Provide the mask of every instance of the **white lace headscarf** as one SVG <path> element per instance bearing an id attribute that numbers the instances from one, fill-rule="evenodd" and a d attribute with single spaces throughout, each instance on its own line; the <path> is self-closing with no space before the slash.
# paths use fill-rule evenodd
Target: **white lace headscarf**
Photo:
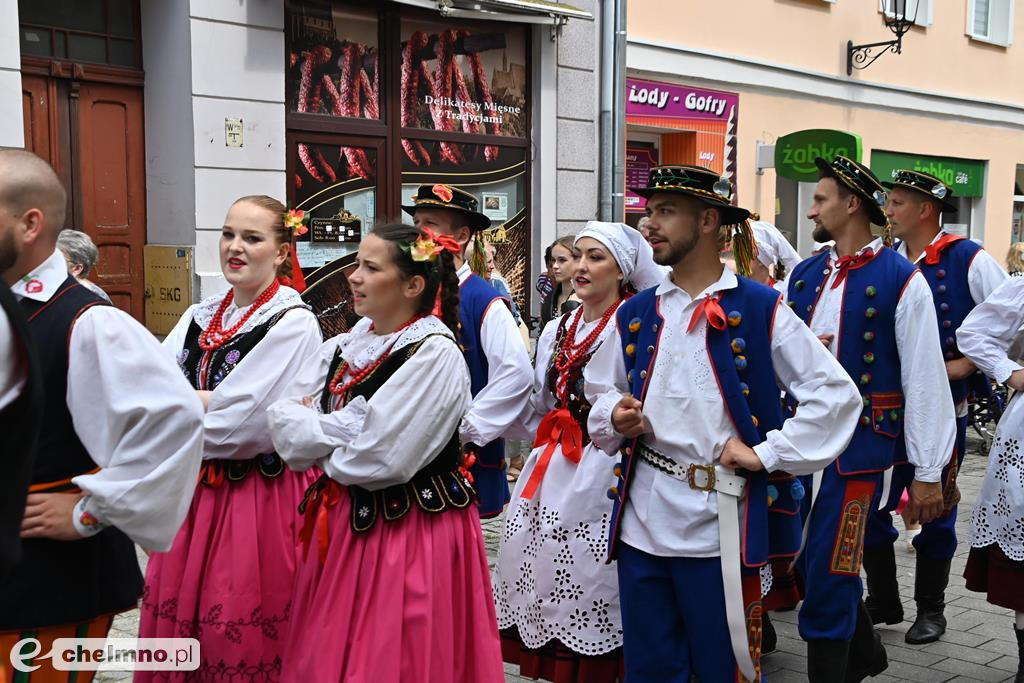
<path id="1" fill-rule="evenodd" d="M 802 260 L 797 252 L 781 232 L 773 224 L 763 221 L 751 221 L 751 226 L 757 247 L 757 259 L 766 267 L 770 267 L 777 263 L 782 263 L 787 273 L 792 272 L 793 268 Z"/>
<path id="2" fill-rule="evenodd" d="M 586 236 L 596 240 L 606 247 L 613 257 L 624 277 L 624 281 L 630 283 L 638 292 L 661 283 L 668 271 L 667 267 L 659 266 L 654 262 L 652 248 L 639 232 L 626 224 L 609 222 L 589 221 L 580 233 L 576 235 L 574 244 Z"/>

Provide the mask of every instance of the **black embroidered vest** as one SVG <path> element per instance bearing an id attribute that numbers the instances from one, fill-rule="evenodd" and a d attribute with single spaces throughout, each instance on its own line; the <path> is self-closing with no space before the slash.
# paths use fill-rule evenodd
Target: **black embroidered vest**
<path id="1" fill-rule="evenodd" d="M 473 487 L 460 469 L 462 464 L 462 453 L 457 429 L 444 448 L 408 482 L 372 492 L 359 486 L 347 486 L 351 502 L 351 525 L 354 532 L 365 532 L 372 528 L 380 516 L 387 522 L 398 520 L 409 512 L 414 501 L 424 512 L 439 513 L 449 509 L 461 509 L 467 507 L 475 498 Z M 372 373 L 349 391 L 345 397 L 345 403 L 359 396 L 369 400 L 374 394 L 419 348 L 428 337 L 396 350 Z M 321 397 L 321 409 L 324 414 L 331 412 L 336 397 L 329 391 L 329 382 L 343 361 L 340 353 L 336 352 L 332 360 Z M 304 514 L 306 501 L 323 486 L 327 479 L 326 474 L 309 488 L 299 512 Z"/>
<path id="2" fill-rule="evenodd" d="M 42 422 L 44 400 L 41 374 L 35 349 L 31 341 L 26 318 L 16 299 L 6 284 L 0 283 L 0 309 L 5 315 L 6 322 L 0 320 L 0 325 L 9 325 L 16 357 L 14 370 L 23 381 L 19 396 L 0 410 L 0 451 L 4 456 L 0 463 L 0 580 L 21 558 L 20 526 L 24 511 L 25 501 L 31 477 L 39 429 Z"/>
<path id="3" fill-rule="evenodd" d="M 134 545 L 118 528 L 111 527 L 90 538 L 71 541 L 23 539 L 23 560 L 0 585 L 0 632 L 80 622 L 134 607 L 143 587 Z M 45 428 L 40 434 L 32 477 L 33 489 L 41 493 L 74 490 L 69 478 L 95 470 L 96 465 L 76 434 L 66 400 L 69 364 L 68 345 L 73 325 L 81 313 L 94 306 L 109 304 L 69 277 L 46 303 L 24 298 L 20 303 L 29 320 L 29 329 L 43 375 Z"/>
<path id="4" fill-rule="evenodd" d="M 562 316 L 558 326 L 554 347 L 554 351 L 548 364 L 547 377 L 548 390 L 555 396 L 557 409 L 567 408 L 574 419 L 579 424 L 583 438 L 582 445 L 585 446 L 590 443 L 587 427 L 587 421 L 591 407 L 585 396 L 583 370 L 600 344 L 595 344 L 587 352 L 581 362 L 570 368 L 566 379 L 566 394 L 564 402 L 559 399 L 556 392 L 557 382 L 559 378 L 555 364 L 560 348 L 568 333 L 569 320 L 576 312 L 571 311 Z"/>
<path id="5" fill-rule="evenodd" d="M 266 321 L 241 334 L 237 334 L 222 346 L 209 352 L 203 351 L 198 344 L 202 330 L 193 317 L 189 326 L 183 346 L 177 357 L 178 364 L 190 384 L 197 389 L 214 390 L 263 339 L 269 331 L 288 311 L 303 306 L 291 306 L 275 313 Z M 264 476 L 270 478 L 281 476 L 286 466 L 276 453 L 268 453 L 244 460 L 205 460 L 200 480 L 204 485 L 217 486 L 224 480 L 235 482 L 243 480 L 254 468 Z"/>

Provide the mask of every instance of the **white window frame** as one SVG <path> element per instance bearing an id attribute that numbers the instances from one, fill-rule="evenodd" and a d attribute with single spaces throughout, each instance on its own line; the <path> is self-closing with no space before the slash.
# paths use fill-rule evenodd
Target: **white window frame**
<path id="1" fill-rule="evenodd" d="M 916 26 L 927 27 L 933 25 L 933 0 L 917 0 L 920 6 L 917 16 Z M 890 18 L 894 16 L 894 12 L 890 9 L 894 0 L 879 0 L 879 12 Z M 909 3 L 914 0 L 908 0 Z"/>
<path id="2" fill-rule="evenodd" d="M 976 32 L 974 26 L 974 17 L 976 0 L 968 0 L 966 18 L 966 35 L 973 40 L 1005 47 L 1011 46 L 1013 42 L 1014 10 L 1014 0 L 989 0 L 989 30 L 983 35 Z M 993 36 L 992 26 L 994 21 L 1005 21 L 1005 38 L 1001 35 Z"/>

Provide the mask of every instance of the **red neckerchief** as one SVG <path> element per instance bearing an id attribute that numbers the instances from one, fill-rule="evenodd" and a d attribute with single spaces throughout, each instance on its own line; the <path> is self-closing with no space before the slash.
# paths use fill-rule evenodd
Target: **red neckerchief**
<path id="1" fill-rule="evenodd" d="M 726 323 L 726 317 L 722 308 L 718 302 L 719 296 L 706 295 L 704 300 L 697 306 L 692 315 L 687 329 L 687 333 L 691 332 L 696 326 L 702 315 L 706 316 L 709 325 L 717 330 L 721 330 L 725 329 Z"/>
<path id="2" fill-rule="evenodd" d="M 942 237 L 925 248 L 925 263 L 929 265 L 935 265 L 939 263 L 942 252 L 950 245 L 965 238 L 961 236 L 952 234 L 944 234 Z"/>
<path id="3" fill-rule="evenodd" d="M 837 288 L 843 283 L 850 271 L 861 267 L 873 259 L 874 253 L 870 247 L 858 254 L 843 256 L 838 259 L 835 267 L 837 271 L 837 276 L 831 287 L 833 289 Z"/>

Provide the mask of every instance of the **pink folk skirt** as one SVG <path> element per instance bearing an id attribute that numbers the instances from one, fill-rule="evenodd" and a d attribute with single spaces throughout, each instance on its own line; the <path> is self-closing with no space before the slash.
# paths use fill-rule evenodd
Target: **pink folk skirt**
<path id="1" fill-rule="evenodd" d="M 350 525 L 350 498 L 346 489 L 338 485 L 337 503 L 326 509 L 298 571 L 292 601 L 292 627 L 285 650 L 282 680 L 306 683 L 502 683 L 505 679 L 485 548 L 476 506 L 428 514 L 414 504 L 405 516 L 392 522 L 380 518 L 368 532 L 354 533 Z"/>
<path id="2" fill-rule="evenodd" d="M 141 610 L 139 637 L 191 637 L 200 641 L 201 665 L 195 672 L 135 672 L 135 682 L 178 680 L 275 682 L 280 680 L 285 641 L 293 609 L 290 602 L 300 550 L 296 540 L 302 519 L 296 511 L 307 488 L 320 474 L 318 469 L 300 473 L 286 470 L 277 478 L 268 478 L 253 470 L 241 481 L 223 480 L 217 486 L 197 485 L 190 511 L 169 552 L 150 555 Z"/>

